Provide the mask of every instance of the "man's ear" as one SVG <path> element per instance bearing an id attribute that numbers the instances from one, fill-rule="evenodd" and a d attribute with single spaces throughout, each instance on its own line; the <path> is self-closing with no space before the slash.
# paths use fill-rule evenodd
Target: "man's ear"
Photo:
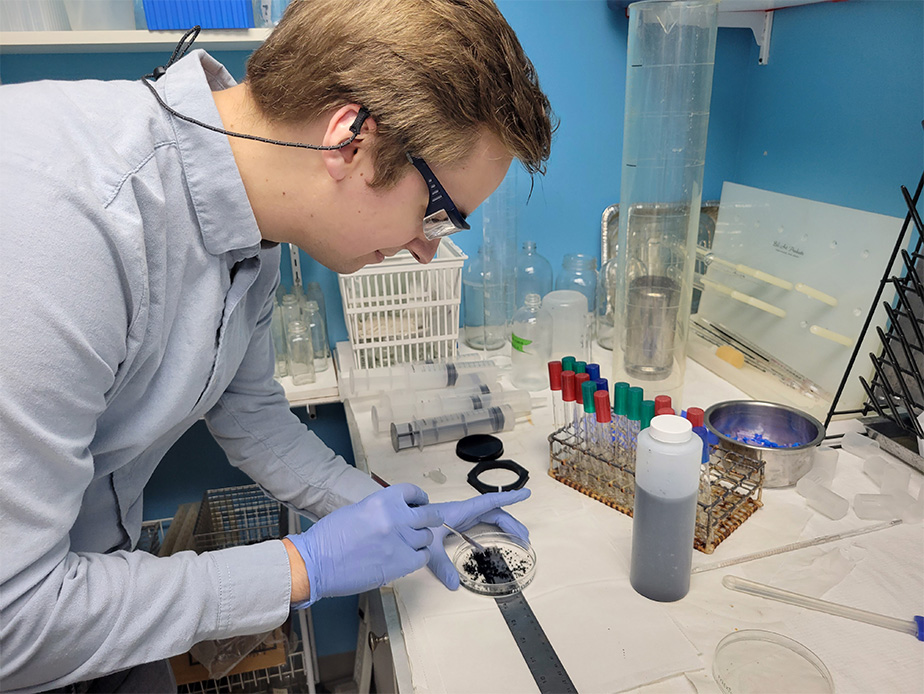
<path id="1" fill-rule="evenodd" d="M 360 151 L 368 147 L 370 136 L 375 132 L 376 126 L 375 122 L 371 116 L 367 116 L 362 125 L 361 131 L 351 143 L 342 148 L 322 151 L 322 158 L 329 175 L 335 180 L 341 180 L 346 177 Z M 339 108 L 332 113 L 328 121 L 322 145 L 333 146 L 350 139 L 353 135 L 351 128 L 357 120 L 361 106 L 357 104 L 349 104 Z"/>

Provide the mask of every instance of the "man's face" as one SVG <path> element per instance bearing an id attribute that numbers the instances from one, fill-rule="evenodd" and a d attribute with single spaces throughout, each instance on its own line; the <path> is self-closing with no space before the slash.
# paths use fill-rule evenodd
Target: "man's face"
<path id="1" fill-rule="evenodd" d="M 374 189 L 367 185 L 373 174 L 371 168 L 357 171 L 338 194 L 337 206 L 339 213 L 325 224 L 328 232 L 323 235 L 313 234 L 311 240 L 299 245 L 317 261 L 339 273 L 350 273 L 370 264 L 379 263 L 403 249 L 409 250 L 420 263 L 429 263 L 436 253 L 440 240 L 427 241 L 423 233 L 423 221 L 429 200 L 429 193 L 423 178 L 414 167 L 408 164 L 406 173 L 393 188 Z M 500 185 L 512 160 L 496 137 L 484 134 L 477 140 L 471 156 L 462 164 L 452 167 L 430 166 L 462 215 L 469 215 Z"/>

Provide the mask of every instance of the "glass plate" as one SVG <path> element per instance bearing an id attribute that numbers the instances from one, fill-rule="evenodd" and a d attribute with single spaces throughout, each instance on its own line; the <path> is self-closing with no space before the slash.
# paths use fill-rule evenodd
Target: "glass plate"
<path id="1" fill-rule="evenodd" d="M 453 563 L 459 573 L 461 584 L 473 592 L 494 597 L 514 594 L 521 591 L 530 584 L 536 573 L 536 554 L 528 543 L 515 536 L 500 532 L 486 532 L 469 536 L 486 548 L 485 556 L 465 541 L 456 550 L 453 557 Z"/>
<path id="2" fill-rule="evenodd" d="M 713 675 L 721 690 L 729 694 L 778 694 L 784 692 L 798 692 L 802 694 L 826 694 L 834 692 L 833 680 L 827 668 L 815 654 L 803 645 L 789 638 L 772 632 L 760 630 L 742 630 L 726 636 L 717 644 L 713 665 Z"/>

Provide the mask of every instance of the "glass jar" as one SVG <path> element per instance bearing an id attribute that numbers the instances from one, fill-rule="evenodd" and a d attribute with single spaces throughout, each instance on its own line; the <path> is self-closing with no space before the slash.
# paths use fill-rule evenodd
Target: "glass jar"
<path id="1" fill-rule="evenodd" d="M 586 296 L 588 301 L 588 310 L 594 313 L 596 304 L 597 282 L 596 258 L 580 254 L 566 254 L 563 259 L 561 272 L 556 280 L 555 290 L 577 290 Z"/>
<path id="2" fill-rule="evenodd" d="M 295 385 L 303 385 L 316 382 L 316 377 L 313 346 L 310 333 L 306 324 L 301 321 L 293 321 L 287 327 L 288 365 L 288 371 Z"/>
<path id="3" fill-rule="evenodd" d="M 319 373 L 328 370 L 330 357 L 330 350 L 325 327 L 317 302 L 309 299 L 305 304 L 303 319 L 309 331 L 313 348 L 315 373 Z"/>
<path id="4" fill-rule="evenodd" d="M 598 277 L 595 326 L 596 340 L 599 346 L 608 350 L 613 350 L 615 335 L 615 299 L 618 281 L 617 270 L 617 259 L 614 255 L 602 267 Z"/>
<path id="5" fill-rule="evenodd" d="M 548 363 L 551 357 L 553 328 L 551 314 L 541 306 L 541 297 L 535 293 L 526 294 L 524 305 L 514 313 L 511 336 L 512 383 L 517 388 L 532 391 L 540 391 L 549 387 L 548 371 Z"/>

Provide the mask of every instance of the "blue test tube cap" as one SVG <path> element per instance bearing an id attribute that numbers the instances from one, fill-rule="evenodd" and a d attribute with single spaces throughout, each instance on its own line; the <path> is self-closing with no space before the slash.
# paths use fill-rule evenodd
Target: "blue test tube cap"
<path id="1" fill-rule="evenodd" d="M 586 371 L 590 376 L 590 380 L 595 381 L 600 378 L 600 365 L 596 363 L 587 363 L 586 366 Z"/>
<path id="2" fill-rule="evenodd" d="M 709 431 L 703 426 L 694 426 L 692 431 L 702 439 L 703 449 L 701 462 L 704 464 L 708 463 L 710 450 L 709 439 Z"/>
<path id="3" fill-rule="evenodd" d="M 608 380 L 605 378 L 598 378 L 594 379 L 597 385 L 597 390 L 601 390 L 609 392 L 608 387 Z"/>

